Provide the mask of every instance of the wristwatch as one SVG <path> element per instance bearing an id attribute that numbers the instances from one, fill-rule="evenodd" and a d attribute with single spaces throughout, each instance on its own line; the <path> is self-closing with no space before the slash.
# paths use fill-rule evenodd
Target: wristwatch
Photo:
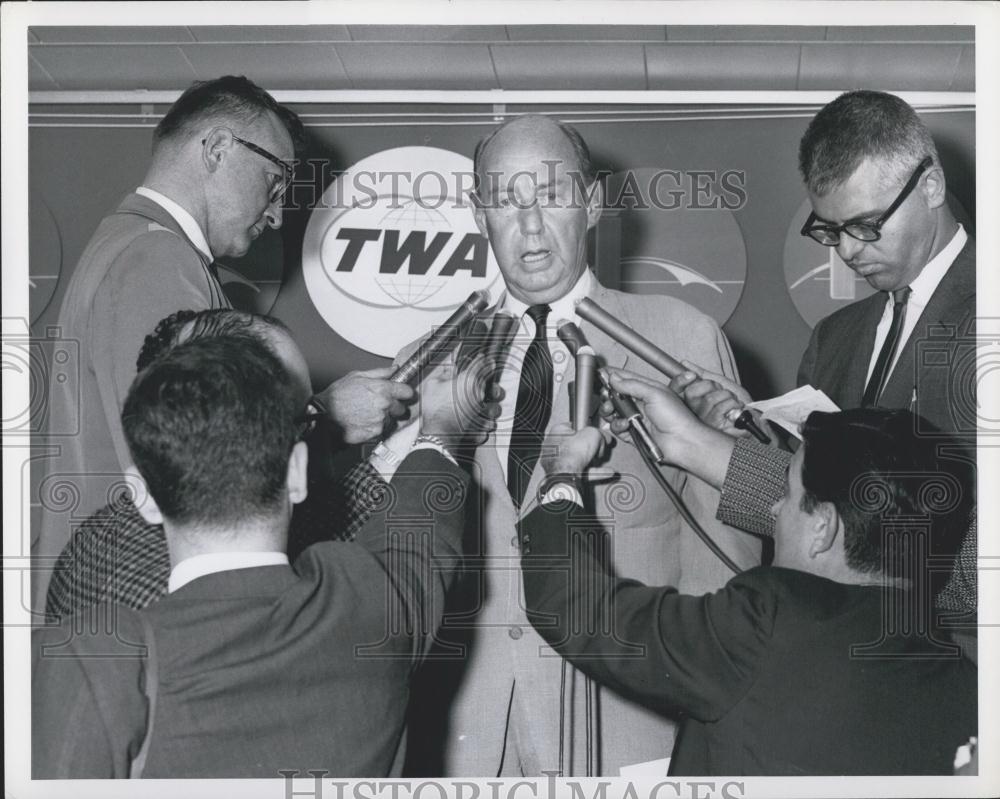
<path id="1" fill-rule="evenodd" d="M 546 500 L 554 501 L 563 500 L 579 503 L 583 495 L 584 484 L 580 475 L 566 472 L 557 472 L 546 476 L 539 485 L 537 497 L 540 504 Z"/>

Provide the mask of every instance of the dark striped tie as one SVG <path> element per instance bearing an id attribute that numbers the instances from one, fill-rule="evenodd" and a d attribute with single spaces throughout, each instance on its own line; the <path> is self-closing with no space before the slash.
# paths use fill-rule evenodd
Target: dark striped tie
<path id="1" fill-rule="evenodd" d="M 892 318 L 888 334 L 879 353 L 869 381 L 865 389 L 861 403 L 863 407 L 877 404 L 887 379 L 894 356 L 898 347 L 904 320 L 907 301 L 911 290 L 908 286 L 892 292 L 893 300 Z"/>
<path id="2" fill-rule="evenodd" d="M 508 457 L 507 483 L 512 498 L 516 506 L 520 505 L 540 453 L 545 431 L 551 415 L 553 388 L 553 365 L 546 337 L 546 323 L 550 310 L 549 305 L 536 305 L 528 308 L 527 313 L 535 322 L 536 331 L 523 360 Z"/>

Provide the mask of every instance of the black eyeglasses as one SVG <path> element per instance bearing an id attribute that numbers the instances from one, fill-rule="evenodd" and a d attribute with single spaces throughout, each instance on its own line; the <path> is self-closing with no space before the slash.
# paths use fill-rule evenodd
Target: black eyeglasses
<path id="1" fill-rule="evenodd" d="M 270 188 L 269 195 L 269 204 L 279 203 L 283 198 L 294 178 L 294 168 L 292 164 L 279 158 L 264 148 L 249 141 L 232 134 L 233 140 L 255 153 L 270 161 L 281 168 L 283 177 Z M 208 139 L 203 139 L 201 143 L 203 146 Z"/>
<path id="2" fill-rule="evenodd" d="M 891 216 L 905 200 L 915 187 L 924 171 L 933 163 L 932 156 L 927 156 L 919 164 L 894 201 L 880 217 L 873 222 L 850 221 L 841 225 L 815 224 L 817 218 L 815 213 L 811 213 L 800 231 L 801 235 L 809 237 L 825 246 L 832 247 L 839 244 L 841 233 L 845 233 L 855 239 L 866 242 L 878 241 L 881 237 L 881 229 Z"/>

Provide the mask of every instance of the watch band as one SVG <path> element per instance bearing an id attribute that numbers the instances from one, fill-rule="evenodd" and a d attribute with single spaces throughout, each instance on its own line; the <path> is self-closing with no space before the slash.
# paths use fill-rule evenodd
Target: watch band
<path id="1" fill-rule="evenodd" d="M 540 504 L 546 499 L 577 501 L 582 498 L 584 484 L 580 475 L 569 473 L 553 473 L 545 477 L 539 485 L 537 497 Z M 559 487 L 571 487 L 571 491 L 566 491 L 564 495 L 560 495 Z M 549 496 L 552 491 L 554 496 Z"/>

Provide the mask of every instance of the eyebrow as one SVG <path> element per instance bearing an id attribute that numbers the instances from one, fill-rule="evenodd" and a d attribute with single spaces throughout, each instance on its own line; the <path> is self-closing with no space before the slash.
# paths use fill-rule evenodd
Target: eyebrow
<path id="1" fill-rule="evenodd" d="M 844 226 L 854 223 L 866 221 L 881 216 L 885 209 L 880 210 L 874 210 L 865 212 L 855 215 L 841 223 L 839 225 L 814 213 L 816 220 L 825 225 L 833 227 Z"/>

